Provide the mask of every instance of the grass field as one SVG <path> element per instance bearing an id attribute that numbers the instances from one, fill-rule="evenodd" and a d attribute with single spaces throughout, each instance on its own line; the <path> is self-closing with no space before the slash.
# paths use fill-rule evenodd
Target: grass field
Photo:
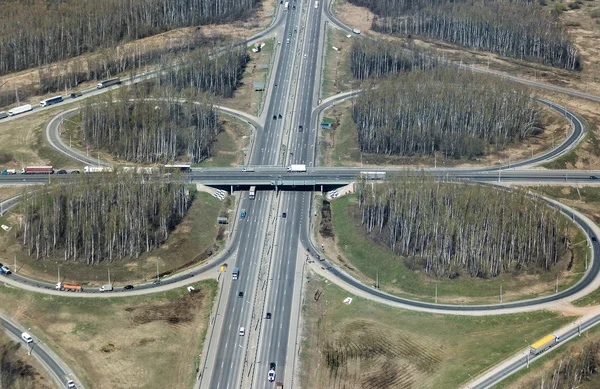
<path id="1" fill-rule="evenodd" d="M 90 299 L 49 296 L 27 292 L 0 284 L 1 311 L 28 327 L 33 337 L 47 345 L 63 359 L 88 388 L 118 388 L 131 387 L 152 389 L 173 388 L 191 388 L 194 382 L 213 301 L 218 282 L 211 280 L 194 284 L 195 292 L 190 294 L 184 287 L 165 292 L 142 296 L 131 296 L 124 298 Z"/>
<path id="2" fill-rule="evenodd" d="M 327 28 L 327 34 L 325 52 L 324 67 L 321 94 L 321 98 L 326 98 L 339 93 L 350 90 L 360 83 L 352 77 L 350 66 L 349 56 L 346 54 L 350 52 L 351 42 L 351 38 L 347 38 L 345 32 L 332 28 Z M 338 50 L 333 50 L 335 46 Z"/>
<path id="3" fill-rule="evenodd" d="M 8 336 L 4 331 L 0 331 L 0 388 L 5 389 L 50 389 L 56 386 L 49 374 L 38 362 L 34 357 L 28 355 L 27 349 L 22 342 L 19 342 Z"/>
<path id="4" fill-rule="evenodd" d="M 216 218 L 223 212 L 227 212 L 229 202 L 224 203 L 204 192 L 197 192 L 196 197 L 183 221 L 176 230 L 171 233 L 165 245 L 148 253 L 143 254 L 139 258 L 125 259 L 89 267 L 83 263 L 71 262 L 65 263 L 60 259 L 53 260 L 49 259 L 37 261 L 20 249 L 20 245 L 15 241 L 13 232 L 5 232 L 0 229 L 0 262 L 8 264 L 13 267 L 15 251 L 17 256 L 17 269 L 18 273 L 50 282 L 56 282 L 60 265 L 60 277 L 67 282 L 77 282 L 86 287 L 96 287 L 108 282 L 108 271 L 110 270 L 111 282 L 120 285 L 151 280 L 156 277 L 157 267 L 157 261 L 161 276 L 198 264 L 220 251 L 225 242 L 217 240 L 219 229 L 216 223 Z M 7 219 L 14 224 L 16 219 Z"/>
<path id="5" fill-rule="evenodd" d="M 350 389 L 393 388 L 457 388 L 473 377 L 525 347 L 531 342 L 575 319 L 550 312 L 541 312 L 487 317 L 445 316 L 395 309 L 353 296 L 317 276 L 312 276 L 308 283 L 302 312 L 305 324 L 301 343 L 300 360 L 301 384 L 308 388 L 346 388 Z M 347 297 L 353 297 L 352 303 L 348 306 L 342 302 Z"/>
<path id="6" fill-rule="evenodd" d="M 499 302 L 500 288 L 503 288 L 503 301 L 509 301 L 548 295 L 555 292 L 557 271 L 559 275 L 559 292 L 572 285 L 584 274 L 586 246 L 580 244 L 573 247 L 573 266 L 568 270 L 569 258 L 562 259 L 553 270 L 545 273 L 532 268 L 522 274 L 508 273 L 503 276 L 492 279 L 481 279 L 464 276 L 451 280 L 446 278 L 438 279 L 425 275 L 422 271 L 408 269 L 401 258 L 392 253 L 388 248 L 373 241 L 360 225 L 360 217 L 355 214 L 357 197 L 353 195 L 335 199 L 331 203 L 335 236 L 335 242 L 328 241 L 327 251 L 330 246 L 334 252 L 328 252 L 345 270 L 369 284 L 374 284 L 378 275 L 380 288 L 391 293 L 425 301 L 434 301 L 437 286 L 438 301 L 442 302 L 467 304 L 472 303 L 490 303 Z M 573 225 L 571 242 L 575 243 L 585 241 L 583 233 Z"/>
<path id="7" fill-rule="evenodd" d="M 216 141 L 213 145 L 212 152 L 213 156 L 202 162 L 199 166 L 204 167 L 214 167 L 235 166 L 243 164 L 248 150 L 251 137 L 251 131 L 248 124 L 230 116 L 221 114 L 223 130 L 218 136 Z"/>

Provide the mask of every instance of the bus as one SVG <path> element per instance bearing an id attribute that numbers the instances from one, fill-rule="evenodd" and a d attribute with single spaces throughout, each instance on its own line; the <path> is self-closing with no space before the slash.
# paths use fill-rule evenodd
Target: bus
<path id="1" fill-rule="evenodd" d="M 255 199 L 256 187 L 257 186 L 251 186 L 249 192 L 249 199 Z"/>
<path id="2" fill-rule="evenodd" d="M 289 2 L 285 2 L 284 6 L 284 10 L 287 11 L 288 10 Z"/>

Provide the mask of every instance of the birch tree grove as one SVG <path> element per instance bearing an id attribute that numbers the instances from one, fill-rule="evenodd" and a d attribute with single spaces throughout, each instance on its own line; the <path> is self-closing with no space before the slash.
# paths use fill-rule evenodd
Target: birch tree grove
<path id="1" fill-rule="evenodd" d="M 353 119 L 357 126 L 359 147 L 362 152 L 407 156 L 418 155 L 429 155 L 440 151 L 447 158 L 474 157 L 485 153 L 490 146 L 498 150 L 503 149 L 508 143 L 526 138 L 539 132 L 537 107 L 525 87 L 461 70 L 439 67 L 429 71 L 416 71 L 399 75 L 384 82 L 376 89 L 369 89 L 355 99 L 352 110 Z"/>
<path id="2" fill-rule="evenodd" d="M 354 40 L 351 47 L 350 54 L 350 60 L 351 70 L 354 77 L 361 80 L 369 78 L 380 78 L 392 74 L 396 74 L 403 71 L 420 70 L 424 70 L 432 68 L 438 64 L 437 56 L 432 53 L 429 53 L 416 46 L 406 47 L 399 43 L 383 41 Z"/>
<path id="3" fill-rule="evenodd" d="M 373 19 L 372 27 L 375 31 L 409 37 L 421 37 L 436 39 L 474 49 L 492 52 L 503 56 L 541 63 L 570 70 L 581 70 L 582 63 L 579 53 L 557 17 L 546 10 L 536 2 L 528 1 L 494 0 L 461 0 L 457 1 L 423 0 L 412 1 L 406 0 L 350 0 L 355 4 L 368 7 L 380 16 Z"/>
<path id="4" fill-rule="evenodd" d="M 198 95 L 193 104 L 182 103 L 167 92 L 157 93 L 155 98 L 145 99 L 124 89 L 117 99 L 111 93 L 84 100 L 81 109 L 83 143 L 95 149 L 102 149 L 119 158 L 134 162 L 166 163 L 174 161 L 188 161 L 193 164 L 199 163 L 211 155 L 211 147 L 221 129 L 218 112 L 213 105 L 212 97 L 207 95 Z"/>
<path id="5" fill-rule="evenodd" d="M 453 278 L 463 272 L 475 277 L 495 277 L 505 272 L 530 268 L 549 270 L 564 254 L 567 248 L 568 224 L 558 211 L 518 191 L 505 192 L 486 186 L 475 185 L 443 184 L 426 175 L 411 175 L 407 173 L 388 183 L 375 185 L 359 181 L 358 194 L 363 226 L 374 239 L 384 242 L 394 253 L 404 257 L 409 267 L 423 268 L 427 273 L 435 276 Z"/>
<path id="6" fill-rule="evenodd" d="M 179 59 L 174 61 L 163 68 L 158 79 L 159 85 L 168 85 L 178 90 L 183 90 L 189 88 L 194 88 L 200 91 L 206 91 L 226 98 L 231 97 L 243 75 L 243 71 L 250 58 L 244 47 L 236 48 L 232 47 L 221 54 L 212 56 L 206 51 L 200 51 L 192 53 L 184 58 Z"/>
<path id="7" fill-rule="evenodd" d="M 176 28 L 236 20 L 249 14 L 260 0 L 63 0 L 2 0 L 2 20 L 0 24 L 0 74 L 48 64 L 57 61 L 80 55 L 100 47 L 113 47 L 120 43 L 153 35 Z"/>
<path id="8" fill-rule="evenodd" d="M 61 258 L 65 260 L 84 261 L 90 265 L 104 261 L 113 261 L 125 257 L 134 257 L 158 247 L 167 240 L 169 234 L 184 217 L 192 201 L 188 188 L 181 182 L 142 181 L 139 174 L 86 174 L 74 180 L 58 184 L 47 184 L 34 191 L 23 190 L 20 206 L 23 216 L 17 235 L 27 249 L 29 254 L 39 260 L 50 257 Z"/>

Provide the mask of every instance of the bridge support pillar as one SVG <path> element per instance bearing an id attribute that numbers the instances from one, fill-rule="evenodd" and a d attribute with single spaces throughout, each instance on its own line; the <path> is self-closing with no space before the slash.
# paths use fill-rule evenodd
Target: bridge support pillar
<path id="1" fill-rule="evenodd" d="M 323 195 L 323 185 L 321 185 L 321 195 Z"/>
<path id="2" fill-rule="evenodd" d="M 233 195 L 234 194 L 234 190 L 233 185 L 230 185 L 230 195 Z"/>

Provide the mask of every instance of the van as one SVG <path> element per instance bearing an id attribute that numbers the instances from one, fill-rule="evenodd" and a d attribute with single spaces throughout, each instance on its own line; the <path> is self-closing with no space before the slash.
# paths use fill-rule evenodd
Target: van
<path id="1" fill-rule="evenodd" d="M 33 338 L 26 332 L 23 332 L 21 336 L 24 341 L 28 343 L 32 343 L 33 342 Z"/>
<path id="2" fill-rule="evenodd" d="M 113 289 L 113 288 L 112 284 L 106 284 L 99 288 L 100 293 L 101 292 L 112 291 Z"/>

